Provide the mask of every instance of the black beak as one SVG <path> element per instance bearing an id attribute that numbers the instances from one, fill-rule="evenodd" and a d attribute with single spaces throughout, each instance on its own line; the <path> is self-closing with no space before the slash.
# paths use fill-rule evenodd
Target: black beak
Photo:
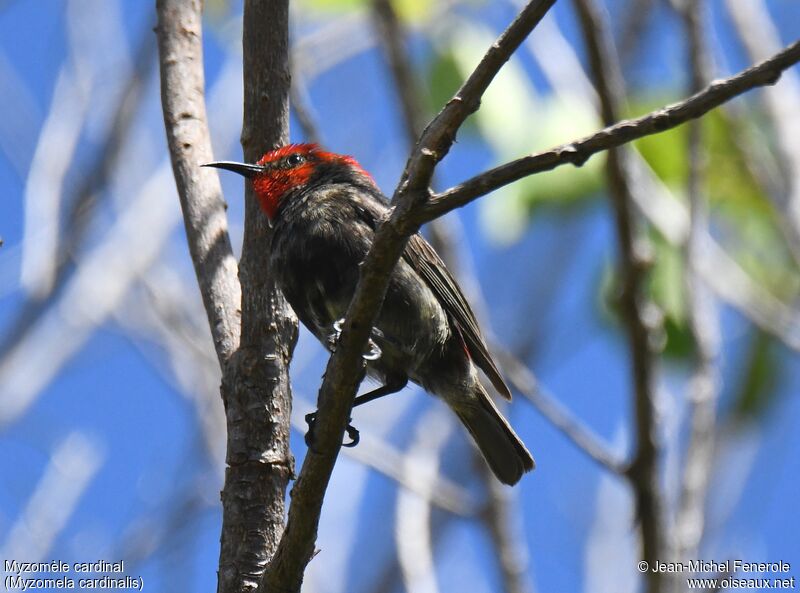
<path id="1" fill-rule="evenodd" d="M 232 171 L 245 177 L 249 178 L 256 174 L 263 172 L 266 168 L 260 165 L 259 165 L 225 161 L 221 161 L 217 162 L 213 162 L 204 164 L 200 166 L 218 168 Z"/>

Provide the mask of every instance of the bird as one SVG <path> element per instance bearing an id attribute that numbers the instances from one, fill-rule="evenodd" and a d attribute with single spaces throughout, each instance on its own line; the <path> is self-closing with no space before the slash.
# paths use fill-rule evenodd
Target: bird
<path id="1" fill-rule="evenodd" d="M 352 156 L 325 151 L 318 144 L 289 144 L 266 152 L 256 163 L 217 161 L 202 165 L 236 172 L 248 179 L 271 228 L 269 268 L 285 298 L 305 327 L 329 350 L 333 350 L 359 278 L 359 267 L 371 248 L 377 228 L 389 215 L 391 205 L 372 178 Z M 475 315 L 458 284 L 432 246 L 418 233 L 412 235 L 390 278 L 386 295 L 371 335 L 369 352 L 365 356 L 367 375 L 381 382 L 382 386 L 354 400 L 354 407 L 403 389 L 410 380 L 445 402 L 466 428 L 495 476 L 504 484 L 513 485 L 536 466 L 533 457 L 483 387 L 478 374 L 480 368 L 499 395 L 510 401 L 511 393 L 491 355 Z"/>

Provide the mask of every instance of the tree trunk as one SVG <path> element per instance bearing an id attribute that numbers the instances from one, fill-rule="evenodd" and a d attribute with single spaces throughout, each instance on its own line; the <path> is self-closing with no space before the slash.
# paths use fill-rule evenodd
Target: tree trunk
<path id="1" fill-rule="evenodd" d="M 239 270 L 242 292 L 242 329 L 241 346 L 225 369 L 222 388 L 228 427 L 227 469 L 222 497 L 223 519 L 218 593 L 229 593 L 254 590 L 283 533 L 285 492 L 293 471 L 293 460 L 289 447 L 291 396 L 288 367 L 297 337 L 297 322 L 289 307 L 272 282 L 268 267 L 269 228 L 253 197 L 251 188 L 247 187 L 244 240 Z M 244 7 L 244 119 L 241 140 L 246 162 L 255 162 L 264 152 L 288 142 L 288 124 L 290 79 L 288 61 L 288 0 L 246 0 Z"/>

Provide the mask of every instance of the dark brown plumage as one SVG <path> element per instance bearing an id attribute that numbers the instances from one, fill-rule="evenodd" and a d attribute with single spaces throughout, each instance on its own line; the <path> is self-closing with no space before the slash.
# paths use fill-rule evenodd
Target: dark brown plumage
<path id="1" fill-rule="evenodd" d="M 371 247 L 377 226 L 389 213 L 389 204 L 366 172 L 350 157 L 326 152 L 313 145 L 290 145 L 266 154 L 256 165 L 217 162 L 210 165 L 236 171 L 250 178 L 262 207 L 273 225 L 270 267 L 287 299 L 304 325 L 327 347 L 331 347 L 336 324 L 345 314 L 358 280 L 359 266 Z M 379 358 L 368 362 L 367 373 L 388 385 L 400 387 L 409 379 L 443 399 L 462 421 L 498 479 L 507 484 L 514 484 L 535 465 L 532 457 L 479 382 L 476 367 L 484 372 L 500 395 L 509 400 L 512 396 L 491 356 L 474 315 L 459 286 L 433 248 L 418 234 L 412 236 L 390 279 L 386 297 L 377 320 L 373 339 L 382 352 Z"/>

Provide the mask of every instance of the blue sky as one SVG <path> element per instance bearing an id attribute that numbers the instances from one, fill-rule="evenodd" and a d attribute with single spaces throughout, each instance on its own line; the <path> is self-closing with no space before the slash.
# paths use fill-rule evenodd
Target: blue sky
<path id="1" fill-rule="evenodd" d="M 112 171 L 78 256 L 89 256 L 130 208 L 153 187 L 152 204 L 171 225 L 148 270 L 148 283 L 136 278 L 111 313 L 92 323 L 84 340 L 73 324 L 90 318 L 94 304 L 108 295 L 101 275 L 87 312 L 61 304 L 67 289 L 56 299 L 57 342 L 39 345 L 44 373 L 49 355 L 74 340 L 75 349 L 20 413 L 0 420 L 0 551 L 26 554 L 17 560 L 126 561 L 126 574 L 143 577 L 148 591 L 207 590 L 215 586 L 219 536 L 222 440 L 208 442 L 205 411 L 175 368 L 171 351 L 151 330 L 148 285 L 176 294 L 184 315 L 196 321 L 200 304 L 171 185 L 146 185 L 167 160 L 155 68 L 142 86 L 143 98 L 123 150 L 123 163 Z M 543 386 L 622 456 L 631 446 L 627 349 L 623 335 L 603 312 L 599 287 L 616 254 L 613 219 L 601 191 L 573 208 L 542 207 L 522 223 L 522 234 L 504 242 L 488 231 L 486 209 L 476 204 L 456 214 L 464 235 L 458 249 L 474 271 L 488 305 L 488 326 L 501 342 L 521 351 Z M 16 2 L 0 3 L 0 106 L 4 114 L 0 129 L 0 237 L 0 338 L 5 342 L 27 296 L 19 281 L 24 257 L 24 198 L 35 151 L 56 97 L 59 74 L 81 81 L 74 56 L 89 56 L 88 104 L 59 188 L 66 202 L 96 158 L 139 43 L 154 43 L 152 4 L 136 1 Z M 720 412 L 724 428 L 713 470 L 701 558 L 800 563 L 800 519 L 796 510 L 800 452 L 800 375 L 796 353 L 781 345 L 772 346 L 779 370 L 771 403 L 761 415 L 739 423 L 727 422 L 752 335 L 752 324 L 728 305 L 719 303 L 723 335 Z M 624 483 L 602 471 L 518 395 L 508 414 L 536 458 L 539 468 L 516 488 L 520 530 L 530 550 L 530 577 L 540 591 L 613 590 L 634 591 L 636 554 L 630 492 Z M 310 591 L 370 591 L 394 551 L 394 515 L 402 498 L 392 481 L 349 458 L 339 460 L 324 511 L 319 546 L 322 550 L 309 569 Z M 389 79 L 378 50 L 371 47 L 309 80 L 310 97 L 327 147 L 355 155 L 386 192 L 391 192 L 407 153 Z M 205 36 L 209 116 L 219 159 L 239 159 L 240 81 L 236 76 L 237 7 L 209 17 Z M 432 510 L 439 590 L 500 591 L 486 533 L 472 522 L 437 509 Z M 635 94 L 679 98 L 685 80 L 679 23 L 661 8 L 627 74 Z M 419 424 L 444 412 L 442 406 L 415 388 L 356 412 L 356 426 L 402 450 L 413 445 Z M 688 364 L 667 361 L 662 367 L 663 438 L 668 444 L 664 482 L 672 485 L 681 465 Z M 436 175 L 443 188 L 495 163 L 499 157 L 490 139 L 467 130 Z M 291 372 L 299 410 L 310 408 L 327 358 L 305 331 Z M 479 501 L 482 495 L 461 434 L 454 430 L 444 449 L 440 470 Z M 736 42 L 722 2 L 710 2 L 720 75 L 750 63 Z M 496 33 L 514 14 L 509 2 L 458 8 L 454 17 L 481 25 L 477 33 Z M 22 517 L 49 471 L 58 487 L 46 504 L 45 531 L 63 521 L 48 542 Z M 785 44 L 798 37 L 798 6 L 790 0 L 768 2 Z M 241 242 L 241 180 L 223 175 L 236 253 Z M 294 39 L 307 39 L 338 15 L 297 10 L 293 22 Z M 426 36 L 431 30 L 447 40 L 447 24 L 417 31 L 412 43 L 416 63 L 425 65 L 436 47 Z M 543 103 L 551 91 L 529 54 L 516 61 Z M 576 43 L 577 30 L 569 3 L 559 3 L 554 14 L 567 39 Z M 299 467 L 306 447 L 296 430 L 291 444 Z M 233 71 L 227 85 L 212 99 L 216 81 Z M 143 254 L 135 250 L 119 254 L 123 266 Z M 0 409 L 13 388 L 0 382 Z M 222 402 L 211 400 L 210 415 L 219 420 Z M 622 14 L 625 3 L 614 0 L 611 14 Z M 149 225 L 139 229 L 144 238 L 158 231 Z M 106 55 L 97 56 L 106 39 L 113 41 Z M 293 120 L 292 140 L 304 139 Z M 116 27 L 97 32 L 95 22 Z"/>

